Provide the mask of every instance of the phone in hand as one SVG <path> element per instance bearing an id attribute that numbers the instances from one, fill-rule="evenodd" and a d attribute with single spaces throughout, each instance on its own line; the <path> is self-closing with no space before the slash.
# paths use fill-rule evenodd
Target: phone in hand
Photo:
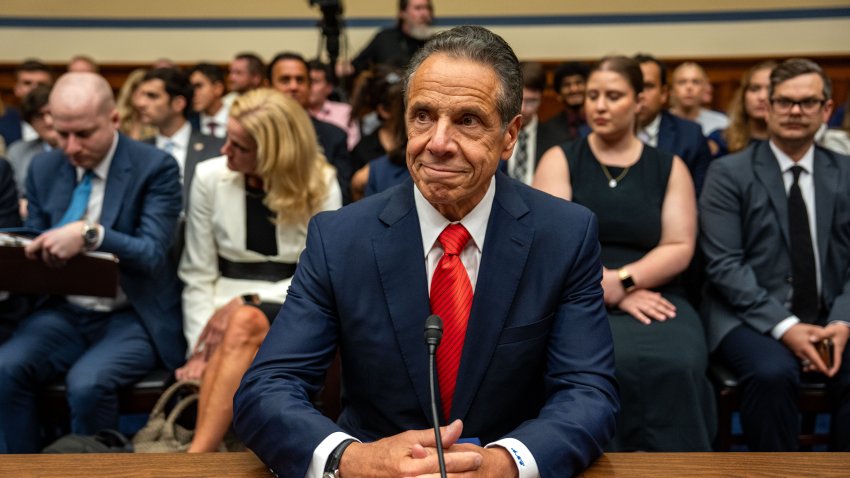
<path id="1" fill-rule="evenodd" d="M 815 344 L 816 348 L 820 357 L 825 364 L 828 369 L 832 368 L 833 364 L 834 346 L 831 338 L 827 338 Z"/>

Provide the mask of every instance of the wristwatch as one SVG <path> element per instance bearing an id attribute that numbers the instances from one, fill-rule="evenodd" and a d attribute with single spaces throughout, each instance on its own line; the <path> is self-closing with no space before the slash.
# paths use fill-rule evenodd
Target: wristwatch
<path id="1" fill-rule="evenodd" d="M 352 443 L 357 440 L 352 439 L 346 439 L 339 444 L 331 453 L 326 463 L 322 476 L 322 478 L 339 478 L 339 467 L 342 455 L 346 448 Z"/>
<path id="2" fill-rule="evenodd" d="M 92 250 L 96 246 L 98 238 L 98 229 L 97 225 L 85 222 L 84 221 L 81 232 L 81 233 L 85 250 Z"/>
<path id="3" fill-rule="evenodd" d="M 618 277 L 620 280 L 624 290 L 627 292 L 631 292 L 636 286 L 634 281 L 631 275 L 627 269 L 624 267 L 619 269 L 618 270 Z"/>

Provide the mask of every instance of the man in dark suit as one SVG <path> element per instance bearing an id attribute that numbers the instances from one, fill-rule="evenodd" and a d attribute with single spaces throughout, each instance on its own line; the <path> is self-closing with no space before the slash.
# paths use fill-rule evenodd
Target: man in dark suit
<path id="1" fill-rule="evenodd" d="M 800 427 L 796 399 L 800 380 L 826 380 L 834 408 L 831 449 L 850 452 L 850 369 L 847 365 L 850 309 L 850 158 L 814 145 L 815 132 L 831 111 L 830 82 L 818 65 L 810 61 L 797 59 L 784 62 L 771 72 L 768 117 L 769 141 L 756 143 L 743 151 L 712 161 L 700 201 L 701 245 L 707 260 L 708 285 L 702 308 L 710 345 L 719 360 L 740 377 L 742 426 L 749 448 L 754 451 L 795 451 Z M 830 366 L 818 353 L 816 345 L 827 338 L 835 344 Z"/>
<path id="2" fill-rule="evenodd" d="M 666 67 L 664 63 L 649 55 L 639 54 L 633 58 L 640 63 L 644 79 L 640 114 L 638 135 L 644 143 L 670 153 L 677 155 L 682 158 L 688 167 L 694 181 L 696 191 L 699 196 L 701 190 L 705 174 L 711 159 L 711 154 L 699 124 L 673 115 L 665 110 L 669 93 Z"/>
<path id="3" fill-rule="evenodd" d="M 223 139 L 201 134 L 200 129 L 193 127 L 187 119 L 192 110 L 193 88 L 189 80 L 189 76 L 176 68 L 160 68 L 147 72 L 138 88 L 137 106 L 141 121 L 158 129 L 155 137 L 145 139 L 145 141 L 168 153 L 176 159 L 181 171 L 180 176 L 182 180 L 184 204 L 188 207 L 190 189 L 196 165 L 201 161 L 218 156 L 224 143 Z"/>
<path id="4" fill-rule="evenodd" d="M 270 86 L 292 97 L 309 113 L 309 104 L 310 84 L 309 67 L 305 59 L 296 53 L 284 52 L 276 55 L 270 62 L 268 66 L 268 77 Z M 338 127 L 310 116 L 319 143 L 328 162 L 337 169 L 337 177 L 342 193 L 344 205 L 351 202 L 351 178 L 354 173 L 347 146 L 347 133 Z"/>
<path id="5" fill-rule="evenodd" d="M 90 435 L 102 429 L 118 427 L 117 390 L 138 380 L 156 367 L 176 368 L 185 358 L 179 287 L 175 264 L 171 263 L 167 253 L 180 210 L 181 196 L 176 161 L 154 148 L 128 139 L 117 132 L 118 116 L 111 89 L 105 79 L 93 73 L 69 73 L 58 80 L 49 101 L 60 148 L 36 157 L 27 178 L 28 216 L 25 226 L 46 231 L 25 247 L 27 256 L 55 268 L 88 249 L 112 253 L 119 259 L 119 290 L 114 298 L 71 296 L 55 298 L 22 321 L 12 337 L 0 347 L 0 452 L 31 453 L 41 450 L 37 409 L 38 390 L 45 384 L 66 374 L 72 433 Z"/>
<path id="6" fill-rule="evenodd" d="M 619 403 L 613 373 L 612 341 L 602 299 L 600 258 L 595 218 L 585 208 L 538 192 L 497 172 L 500 161 L 509 158 L 520 129 L 521 79 L 517 58 L 504 40 L 483 28 L 466 26 L 442 32 L 413 57 L 406 76 L 407 162 L 412 180 L 333 213 L 317 215 L 310 223 L 307 243 L 286 301 L 235 398 L 235 428 L 240 438 L 279 476 L 378 476 L 409 476 L 437 472 L 428 390 L 428 356 L 421 332 L 430 312 L 442 316 L 445 331 L 437 356 L 443 446 L 449 473 L 473 472 L 486 476 L 572 476 L 596 458 L 613 432 Z M 316 392 L 338 347 L 341 357 L 343 409 L 336 424 L 313 408 L 307 398 Z M 478 439 L 489 447 L 457 442 L 459 436 Z"/>

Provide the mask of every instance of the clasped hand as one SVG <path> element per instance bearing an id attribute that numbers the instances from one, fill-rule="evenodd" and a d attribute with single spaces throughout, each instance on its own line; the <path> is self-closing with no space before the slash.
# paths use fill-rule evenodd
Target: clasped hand
<path id="1" fill-rule="evenodd" d="M 352 443 L 343 454 L 340 464 L 340 477 L 347 478 L 373 477 L 377 478 L 394 477 L 436 478 L 440 477 L 434 430 L 428 429 L 408 431 L 370 443 Z M 484 448 L 469 444 L 458 444 L 457 441 L 461 436 L 463 425 L 460 420 L 456 420 L 449 425 L 441 428 L 441 438 L 444 450 L 445 462 L 448 477 L 514 477 L 518 474 L 516 466 L 506 450 L 500 447 Z"/>
<path id="2" fill-rule="evenodd" d="M 802 369 L 806 372 L 818 372 L 832 378 L 840 369 L 842 356 L 850 335 L 850 327 L 841 323 L 831 323 L 823 327 L 814 324 L 798 323 L 786 331 L 780 339 L 803 363 Z M 828 369 L 814 345 L 827 338 L 833 339 L 833 366 Z"/>

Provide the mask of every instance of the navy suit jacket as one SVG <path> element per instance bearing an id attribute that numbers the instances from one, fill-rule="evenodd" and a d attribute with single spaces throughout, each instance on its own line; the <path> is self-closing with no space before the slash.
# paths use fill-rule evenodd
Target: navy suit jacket
<path id="1" fill-rule="evenodd" d="M 177 163 L 164 152 L 119 134 L 118 143 L 107 178 L 100 223 L 104 228 L 103 242 L 98 250 L 114 254 L 119 259 L 120 285 L 127 296 L 130 304 L 139 316 L 153 341 L 163 365 L 172 370 L 184 362 L 186 346 L 182 331 L 181 288 L 176 272 L 176 267 L 168 253 L 181 208 L 181 189 Z M 55 149 L 34 158 L 27 179 L 28 217 L 25 226 L 43 230 L 49 229 L 59 221 L 69 205 L 76 183 L 76 171 L 62 151 Z"/>
<path id="2" fill-rule="evenodd" d="M 431 313 L 425 263 L 411 180 L 335 212 L 319 214 L 310 222 L 307 243 L 285 302 L 234 399 L 234 425 L 240 439 L 280 476 L 304 476 L 315 447 L 333 432 L 342 431 L 367 441 L 430 425 L 428 358 L 423 339 L 424 319 Z M 602 298 L 600 253 L 595 216 L 581 206 L 549 196 L 497 173 L 495 197 L 489 220 L 450 419 L 464 419 L 464 437 L 477 437 L 485 444 L 504 437 L 514 437 L 530 448 L 544 477 L 572 476 L 596 458 L 614 431 L 619 402 L 614 376 L 613 345 Z M 308 398 L 319 390 L 338 345 L 341 356 L 343 409 L 336 424 L 313 408 Z"/>
<path id="3" fill-rule="evenodd" d="M 705 320 L 710 349 L 714 349 L 729 331 L 743 323 L 761 333 L 766 333 L 792 314 L 787 306 L 791 296 L 791 259 L 786 192 L 780 167 L 767 141 L 760 141 L 741 151 L 713 161 L 708 173 L 704 192 L 700 199 L 700 244 L 706 258 L 708 283 L 702 305 L 702 316 Z M 850 157 L 816 146 L 813 175 L 818 249 L 821 279 L 822 321 L 847 320 L 850 315 Z"/>
<path id="4" fill-rule="evenodd" d="M 703 135 L 701 127 L 698 123 L 678 117 L 662 109 L 658 136 L 657 149 L 677 155 L 684 161 L 692 175 L 697 195 L 700 194 L 707 170 L 712 157 L 706 139 Z"/>
<path id="5" fill-rule="evenodd" d="M 12 107 L 6 107 L 4 115 L 0 117 L 0 134 L 4 139 L 7 147 L 19 140 L 22 139 L 22 120 L 19 111 Z"/>
<path id="6" fill-rule="evenodd" d="M 343 205 L 351 203 L 351 179 L 354 173 L 352 164 L 347 146 L 347 133 L 339 127 L 309 116 L 314 128 L 317 136 L 317 140 L 322 149 L 327 161 L 337 169 L 337 178 L 342 193 Z"/>

